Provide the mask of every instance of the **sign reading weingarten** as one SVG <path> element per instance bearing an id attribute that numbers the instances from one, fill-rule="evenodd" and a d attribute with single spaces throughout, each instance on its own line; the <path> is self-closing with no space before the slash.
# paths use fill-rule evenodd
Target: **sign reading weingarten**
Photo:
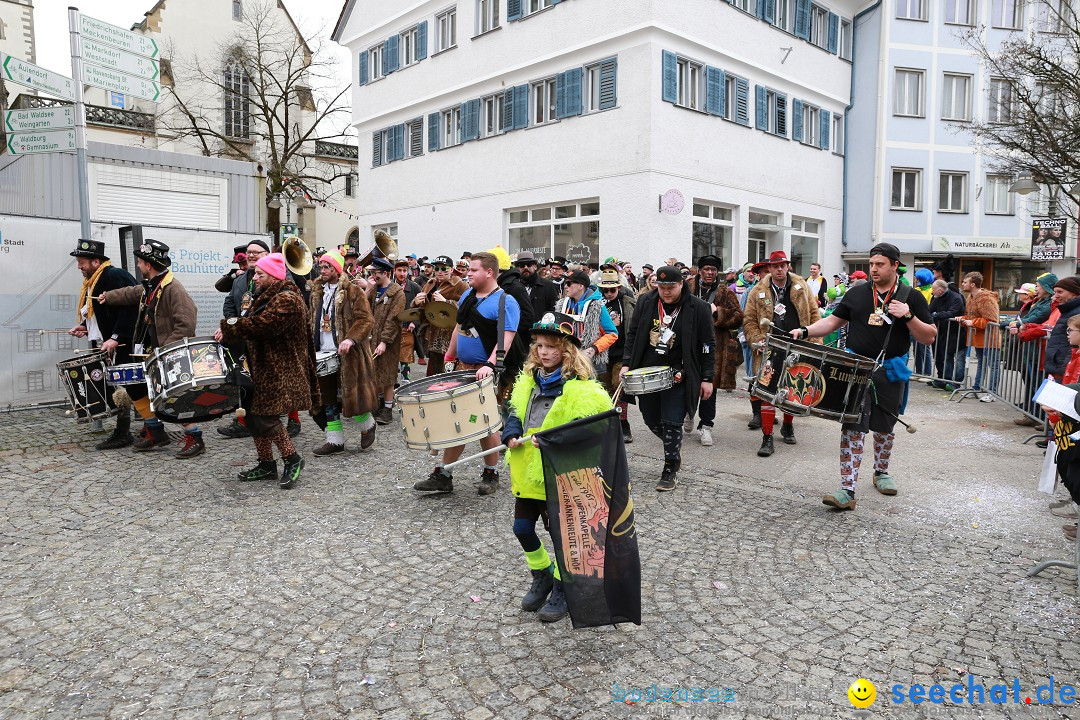
<path id="1" fill-rule="evenodd" d="M 1059 260 L 1065 258 L 1067 218 L 1045 218 L 1032 220 L 1031 249 L 1031 260 L 1042 261 Z"/>

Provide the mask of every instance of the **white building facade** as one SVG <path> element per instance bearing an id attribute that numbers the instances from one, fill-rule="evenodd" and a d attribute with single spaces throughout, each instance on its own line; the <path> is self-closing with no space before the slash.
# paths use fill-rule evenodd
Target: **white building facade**
<path id="1" fill-rule="evenodd" d="M 561 254 L 573 261 L 601 261 L 609 256 L 655 265 L 672 256 L 687 263 L 710 252 L 732 266 L 785 249 L 801 273 L 814 261 L 838 268 L 841 250 L 843 167 L 843 118 L 851 90 L 851 19 L 859 9 L 854 3 L 789 0 L 726 3 L 713 0 L 473 0 L 414 2 L 399 10 L 373 0 L 349 0 L 344 8 L 333 38 L 351 50 L 354 61 L 354 119 L 360 141 L 359 204 L 361 237 L 383 227 L 398 237 L 404 251 L 451 255 L 503 245 L 511 254 L 527 249 L 542 257 Z"/>

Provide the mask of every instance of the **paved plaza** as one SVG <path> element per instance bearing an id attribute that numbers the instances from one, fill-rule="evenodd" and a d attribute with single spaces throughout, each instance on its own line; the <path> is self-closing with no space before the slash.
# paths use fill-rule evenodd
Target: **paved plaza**
<path id="1" fill-rule="evenodd" d="M 779 444 L 772 459 L 755 457 L 761 434 L 745 429 L 750 410 L 744 392 L 720 395 L 715 448 L 688 437 L 678 490 L 656 494 L 660 447 L 632 408 L 637 439 L 629 448 L 642 563 L 643 625 L 572 631 L 568 620 L 547 627 L 518 607 L 530 579 L 512 525 L 508 477 L 498 495 L 478 498 L 473 487 L 478 470 L 460 468 L 452 496 L 421 496 L 410 485 L 431 470 L 426 453 L 405 450 L 395 426 L 381 430 L 375 447 L 361 454 L 355 427 L 347 428 L 349 452 L 320 460 L 309 452 L 323 437 L 308 418 L 298 442 L 308 464 L 297 488 L 238 483 L 234 473 L 254 463 L 251 440 L 226 440 L 207 427 L 208 452 L 194 461 L 174 461 L 168 453 L 95 452 L 96 437 L 54 408 L 0 414 L 0 551 L 0 718 L 634 718 L 639 717 L 852 718 L 846 688 L 860 676 L 878 685 L 872 718 L 1080 717 L 1070 704 L 1023 705 L 1042 683 L 1080 684 L 1080 616 L 1075 571 L 1055 569 L 1030 580 L 1025 572 L 1039 560 L 1073 553 L 1035 484 L 1042 456 L 1000 403 L 948 402 L 946 394 L 918 385 L 908 414 L 920 430 L 899 435 L 892 468 L 901 493 L 889 499 L 862 482 L 856 512 L 838 514 L 821 505 L 821 495 L 838 487 L 838 425 L 814 418 L 796 420 L 797 446 Z M 970 705 L 892 704 L 889 687 L 965 683 L 969 674 L 986 687 L 1019 679 L 1021 703 Z M 620 702 L 618 693 L 656 688 L 700 688 L 721 700 Z"/>

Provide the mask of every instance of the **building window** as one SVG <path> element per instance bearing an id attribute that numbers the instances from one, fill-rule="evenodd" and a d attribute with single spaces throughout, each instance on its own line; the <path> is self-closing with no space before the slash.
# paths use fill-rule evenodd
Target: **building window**
<path id="1" fill-rule="evenodd" d="M 923 92 L 924 70 L 898 68 L 895 72 L 894 115 L 900 116 L 923 117 L 924 113 Z"/>
<path id="2" fill-rule="evenodd" d="M 750 0 L 731 0 L 730 4 L 734 7 L 748 13 L 754 14 L 752 9 L 751 11 Z"/>
<path id="3" fill-rule="evenodd" d="M 561 0 L 521 0 L 523 8 L 523 14 L 526 16 L 539 12 L 558 3 Z"/>
<path id="4" fill-rule="evenodd" d="M 945 16 L 944 23 L 951 24 L 970 26 L 974 24 L 974 9 L 972 0 L 946 0 L 945 5 Z"/>
<path id="5" fill-rule="evenodd" d="M 386 232 L 392 239 L 397 240 L 398 234 L 398 224 L 397 222 L 372 226 L 372 232 L 373 234 L 380 230 Z"/>
<path id="6" fill-rule="evenodd" d="M 501 133 L 506 129 L 502 126 L 504 102 L 504 94 L 500 92 L 483 98 L 481 102 L 482 106 L 482 114 L 481 123 L 479 128 L 481 137 L 490 137 Z"/>
<path id="7" fill-rule="evenodd" d="M 350 173 L 345 176 L 345 196 L 351 198 L 356 197 L 356 183 L 358 178 L 355 173 Z"/>
<path id="8" fill-rule="evenodd" d="M 1061 95 L 1051 85 L 1037 81 L 1033 86 L 1032 99 L 1034 101 L 1036 113 L 1049 124 L 1057 124 L 1064 116 L 1063 108 L 1064 104 L 1061 99 Z"/>
<path id="9" fill-rule="evenodd" d="M 945 73 L 943 77 L 943 91 L 942 120 L 965 121 L 971 120 L 971 98 L 972 76 L 959 74 Z"/>
<path id="10" fill-rule="evenodd" d="M 791 225 L 794 231 L 791 237 L 791 257 L 792 271 L 804 277 L 809 275 L 810 265 L 819 262 L 820 229 L 823 221 L 810 219 L 792 218 Z"/>
<path id="11" fill-rule="evenodd" d="M 844 115 L 837 113 L 833 113 L 831 120 L 832 125 L 831 142 L 832 152 L 837 155 L 844 155 Z"/>
<path id="12" fill-rule="evenodd" d="M 557 119 L 557 104 L 556 79 L 552 77 L 532 83 L 533 111 L 533 125 L 539 125 L 552 122 Z"/>
<path id="13" fill-rule="evenodd" d="M 460 144 L 461 110 L 460 106 L 456 106 L 442 111 L 440 124 L 442 137 L 441 148 L 451 147 Z"/>
<path id="14" fill-rule="evenodd" d="M 478 35 L 494 30 L 500 26 L 499 8 L 500 0 L 477 0 L 477 5 L 476 16 L 477 20 L 476 33 Z"/>
<path id="15" fill-rule="evenodd" d="M 373 132 L 373 146 L 372 163 L 373 167 L 378 167 L 386 164 L 392 160 L 389 150 L 390 138 L 393 129 L 389 128 Z"/>
<path id="16" fill-rule="evenodd" d="M 406 67 L 416 63 L 419 59 L 419 28 L 416 25 L 400 34 L 400 43 L 402 55 L 402 64 Z"/>
<path id="17" fill-rule="evenodd" d="M 566 257 L 570 263 L 585 263 L 599 260 L 600 204 L 597 199 L 528 208 L 519 208 L 507 210 L 509 222 L 508 251 L 512 256 L 526 250 L 531 252 L 542 262 L 555 255 Z"/>
<path id="18" fill-rule="evenodd" d="M 989 96 L 988 121 L 992 123 L 1010 123 L 1013 118 L 1013 90 L 1008 80 L 1003 78 L 989 78 Z"/>
<path id="19" fill-rule="evenodd" d="M 223 78 L 225 91 L 224 102 L 224 133 L 228 138 L 250 138 L 250 82 L 247 74 L 239 62 L 233 62 L 224 67 Z"/>
<path id="20" fill-rule="evenodd" d="M 73 303 L 73 296 L 64 294 L 50 295 L 50 309 L 54 311 L 68 311 L 72 309 Z"/>
<path id="21" fill-rule="evenodd" d="M 435 52 L 440 52 L 456 46 L 456 6 L 435 16 L 435 30 L 436 28 L 435 41 L 436 45 Z"/>
<path id="22" fill-rule="evenodd" d="M 243 19 L 243 9 L 241 0 L 233 0 L 232 5 L 232 18 L 235 22 Z"/>
<path id="23" fill-rule="evenodd" d="M 794 32 L 794 20 L 796 13 L 796 0 L 776 0 L 776 5 L 774 22 L 774 26 L 787 32 Z"/>
<path id="24" fill-rule="evenodd" d="M 1013 195 L 1009 191 L 1012 181 L 1011 176 L 988 174 L 986 178 L 986 187 L 983 193 L 985 200 L 985 213 L 990 214 L 1011 215 L 1015 213 L 1013 202 Z"/>
<path id="25" fill-rule="evenodd" d="M 26 392 L 42 392 L 46 390 L 45 383 L 45 372 L 40 370 L 35 371 L 29 371 L 25 373 L 25 388 Z"/>
<path id="26" fill-rule="evenodd" d="M 956 213 L 967 213 L 966 201 L 967 197 L 967 173 L 941 172 L 939 178 L 939 203 L 938 208 L 939 212 Z"/>
<path id="27" fill-rule="evenodd" d="M 896 17 L 899 19 L 918 20 L 926 20 L 926 9 L 925 0 L 897 0 L 897 13 Z"/>
<path id="28" fill-rule="evenodd" d="M 701 65 L 685 58 L 680 57 L 677 62 L 678 71 L 677 100 L 678 105 L 692 109 L 702 109 L 701 96 L 701 87 L 703 73 Z"/>
<path id="29" fill-rule="evenodd" d="M 423 141 L 424 119 L 420 117 L 405 123 L 404 138 L 404 146 L 403 150 L 404 158 L 410 158 L 419 156 L 423 154 Z"/>
<path id="30" fill-rule="evenodd" d="M 839 38 L 838 47 L 839 57 L 846 60 L 852 60 L 853 37 L 851 20 L 841 18 L 839 26 Z"/>
<path id="31" fill-rule="evenodd" d="M 800 142 L 816 147 L 820 147 L 820 127 L 821 121 L 820 108 L 804 103 L 802 105 L 802 137 Z"/>
<path id="32" fill-rule="evenodd" d="M 585 84 L 584 92 L 585 104 L 584 112 L 589 113 L 615 108 L 617 101 L 617 58 L 613 57 L 584 67 L 583 76 Z"/>
<path id="33" fill-rule="evenodd" d="M 757 86 L 757 128 L 766 132 L 786 138 L 787 134 L 787 96 L 762 86 Z"/>
<path id="34" fill-rule="evenodd" d="M 695 264 L 699 258 L 711 254 L 721 259 L 725 268 L 732 265 L 734 223 L 733 222 L 733 207 L 695 199 L 692 208 L 693 219 L 692 228 L 692 258 Z"/>
<path id="35" fill-rule="evenodd" d="M 891 209 L 916 211 L 921 210 L 921 170 L 915 169 L 898 169 L 894 168 L 892 172 Z"/>
<path id="36" fill-rule="evenodd" d="M 811 5 L 810 24 L 810 42 L 817 47 L 828 50 L 829 46 L 829 11 L 816 5 Z"/>
<path id="37" fill-rule="evenodd" d="M 27 352 L 40 352 L 43 348 L 43 335 L 36 329 L 34 330 L 29 330 L 24 332 L 25 344 L 25 348 Z"/>
<path id="38" fill-rule="evenodd" d="M 1067 0 L 1038 0 L 1038 28 L 1040 32 L 1059 34 L 1063 33 L 1068 25 L 1066 19 L 1070 17 L 1073 13 Z"/>
<path id="39" fill-rule="evenodd" d="M 1020 29 L 1023 18 L 1023 8 L 1022 4 L 1023 0 L 992 0 L 992 24 L 994 28 L 1013 29 Z"/>
<path id="40" fill-rule="evenodd" d="M 378 79 L 383 75 L 383 53 L 384 45 L 381 43 L 369 49 L 369 60 L 368 64 L 370 77 L 371 82 Z"/>

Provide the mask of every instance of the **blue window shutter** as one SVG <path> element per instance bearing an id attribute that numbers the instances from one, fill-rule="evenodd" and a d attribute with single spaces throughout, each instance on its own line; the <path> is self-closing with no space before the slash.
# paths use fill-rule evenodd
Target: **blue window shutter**
<path id="1" fill-rule="evenodd" d="M 719 76 L 719 115 L 723 117 L 727 117 L 728 108 L 727 85 L 726 73 L 722 70 L 718 70 Z"/>
<path id="2" fill-rule="evenodd" d="M 395 128 L 392 126 L 385 131 L 386 135 L 386 149 L 385 156 L 388 163 L 391 163 L 396 160 L 396 137 Z"/>
<path id="3" fill-rule="evenodd" d="M 756 116 L 756 128 L 760 130 L 768 130 L 769 125 L 768 120 L 768 107 L 767 90 L 764 86 L 756 85 L 755 88 L 756 100 L 755 104 Z"/>
<path id="4" fill-rule="evenodd" d="M 579 67 L 568 70 L 563 73 L 565 81 L 564 104 L 564 112 L 566 117 L 581 115 L 583 111 L 582 84 L 583 72 L 583 68 Z"/>
<path id="5" fill-rule="evenodd" d="M 473 138 L 468 137 L 469 127 L 469 113 L 470 109 L 469 102 L 467 101 L 459 106 L 460 127 L 459 136 L 462 143 Z"/>
<path id="6" fill-rule="evenodd" d="M 513 108 L 514 88 L 509 88 L 503 94 L 502 121 L 502 128 L 505 133 L 514 129 L 514 119 Z"/>
<path id="7" fill-rule="evenodd" d="M 384 41 L 383 60 L 383 70 L 385 76 L 396 71 L 400 65 L 400 37 L 395 35 Z"/>
<path id="8" fill-rule="evenodd" d="M 428 58 L 428 21 L 423 21 L 418 24 L 417 39 L 417 61 Z"/>
<path id="9" fill-rule="evenodd" d="M 776 96 L 776 130 L 778 135 L 787 138 L 787 96 L 777 93 Z"/>
<path id="10" fill-rule="evenodd" d="M 373 167 L 379 167 L 382 163 L 382 131 L 374 131 L 372 137 L 373 144 L 372 155 L 372 163 Z"/>
<path id="11" fill-rule="evenodd" d="M 771 24 L 775 23 L 775 14 L 776 0 L 765 0 L 765 6 L 763 19 L 767 22 Z"/>
<path id="12" fill-rule="evenodd" d="M 766 0 L 757 0 L 755 8 L 755 15 L 760 19 L 764 20 L 765 16 L 765 8 Z"/>
<path id="13" fill-rule="evenodd" d="M 513 112 L 515 129 L 526 128 L 528 125 L 528 108 L 529 88 L 528 83 L 514 87 L 514 105 Z"/>
<path id="14" fill-rule="evenodd" d="M 405 131 L 406 133 L 406 127 L 404 123 L 398 125 L 394 127 L 395 141 L 395 160 L 403 160 L 405 156 L 406 140 Z"/>
<path id="15" fill-rule="evenodd" d="M 678 71 L 677 58 L 675 54 L 668 51 L 663 51 L 662 58 L 662 100 L 666 102 L 676 103 L 678 98 Z"/>
<path id="16" fill-rule="evenodd" d="M 602 61 L 600 68 L 600 93 L 599 110 L 605 110 L 615 107 L 617 103 L 617 58 L 611 58 L 606 60 Z"/>
<path id="17" fill-rule="evenodd" d="M 839 16 L 837 14 L 830 12 L 828 16 L 828 49 L 830 53 L 838 53 Z"/>
<path id="18" fill-rule="evenodd" d="M 705 109 L 709 114 L 718 115 L 722 114 L 721 110 L 720 95 L 722 85 L 721 80 L 722 72 L 718 69 L 707 65 L 705 69 L 706 89 Z"/>
<path id="19" fill-rule="evenodd" d="M 792 140 L 801 142 L 803 139 L 803 102 L 795 97 L 792 101 Z"/>
<path id="20" fill-rule="evenodd" d="M 358 76 L 358 85 L 365 85 L 368 81 L 369 66 L 368 63 L 368 50 L 364 50 L 359 53 Z"/>
<path id="21" fill-rule="evenodd" d="M 388 38 L 383 44 L 382 71 L 383 76 L 387 75 L 393 72 L 394 70 L 391 59 L 392 42 L 393 38 Z"/>
<path id="22" fill-rule="evenodd" d="M 441 137 L 440 128 L 440 123 L 441 113 L 436 112 L 428 115 L 428 148 L 429 152 L 434 152 L 439 150 Z"/>
<path id="23" fill-rule="evenodd" d="M 745 126 L 749 126 L 749 98 L 748 81 L 743 78 L 736 78 L 735 83 L 736 98 L 735 99 L 735 121 Z"/>
<path id="24" fill-rule="evenodd" d="M 476 140 L 479 136 L 480 99 L 474 99 L 468 101 L 462 105 L 461 115 L 462 117 L 462 141 Z"/>
<path id="25" fill-rule="evenodd" d="M 566 115 L 565 109 L 566 87 L 567 80 L 565 71 L 557 74 L 555 79 L 556 85 L 556 119 L 563 119 Z"/>
<path id="26" fill-rule="evenodd" d="M 507 0 L 507 21 L 514 21 L 519 20 L 523 17 L 522 4 L 522 0 Z"/>
<path id="27" fill-rule="evenodd" d="M 824 150 L 830 150 L 830 144 L 831 118 L 831 112 L 824 110 L 820 110 L 820 129 L 819 136 L 820 148 Z"/>
<path id="28" fill-rule="evenodd" d="M 796 0 L 796 4 L 794 28 L 794 34 L 798 37 L 808 41 L 810 37 L 810 21 L 811 5 L 810 0 Z"/>

